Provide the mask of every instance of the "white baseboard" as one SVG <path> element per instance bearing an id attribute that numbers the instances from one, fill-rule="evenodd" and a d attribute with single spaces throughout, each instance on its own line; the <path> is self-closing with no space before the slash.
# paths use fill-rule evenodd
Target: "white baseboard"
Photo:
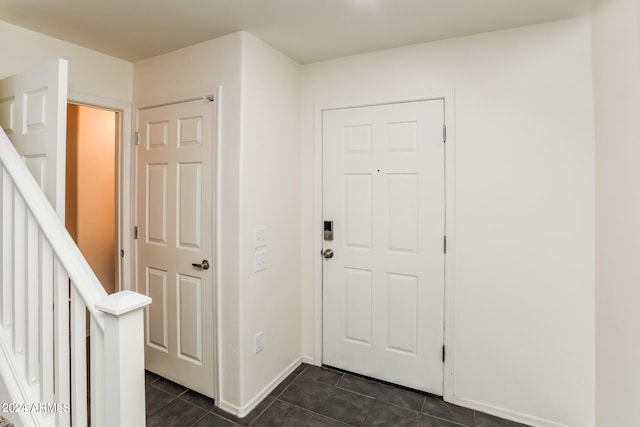
<path id="1" fill-rule="evenodd" d="M 569 425 L 530 415 L 506 409 L 467 399 L 454 397 L 452 404 L 453 403 L 457 405 L 489 414 L 502 418 L 536 427 L 570 427 Z"/>
<path id="2" fill-rule="evenodd" d="M 240 411 L 238 406 L 230 404 L 229 403 L 222 400 L 215 400 L 215 405 L 220 409 L 224 411 L 237 417 Z"/>
<path id="3" fill-rule="evenodd" d="M 302 363 L 302 358 L 298 358 L 289 365 L 273 380 L 265 387 L 253 398 L 244 405 L 240 407 L 226 403 L 225 401 L 220 401 L 218 405 L 219 408 L 236 416 L 239 418 L 243 418 L 247 415 L 254 409 L 288 376 Z"/>
<path id="4" fill-rule="evenodd" d="M 302 363 L 304 363 L 316 366 L 321 366 L 321 363 L 317 363 L 313 357 L 309 356 L 303 356 L 302 359 Z"/>

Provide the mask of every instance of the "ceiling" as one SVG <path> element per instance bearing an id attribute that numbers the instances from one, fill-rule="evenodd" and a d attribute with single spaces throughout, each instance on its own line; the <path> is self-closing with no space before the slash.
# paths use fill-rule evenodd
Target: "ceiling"
<path id="1" fill-rule="evenodd" d="M 64 40 L 132 62 L 164 53 L 244 29 L 302 64 L 381 49 L 582 16 L 589 13 L 589 0 L 0 0 L 0 19 L 4 21 Z"/>

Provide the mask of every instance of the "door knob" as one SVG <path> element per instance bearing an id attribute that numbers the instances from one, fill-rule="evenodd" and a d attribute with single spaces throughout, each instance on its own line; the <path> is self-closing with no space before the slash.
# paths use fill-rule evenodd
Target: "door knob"
<path id="1" fill-rule="evenodd" d="M 334 256 L 334 252 L 330 249 L 324 249 L 326 250 L 322 251 L 322 255 L 325 259 L 329 259 L 333 257 Z"/>
<path id="2" fill-rule="evenodd" d="M 192 263 L 193 268 L 194 267 L 201 268 L 204 270 L 207 270 L 211 267 L 207 259 L 203 260 L 201 264 L 196 263 Z"/>

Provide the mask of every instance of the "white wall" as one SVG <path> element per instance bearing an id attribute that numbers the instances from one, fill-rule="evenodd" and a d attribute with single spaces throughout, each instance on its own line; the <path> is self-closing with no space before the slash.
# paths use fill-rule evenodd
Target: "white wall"
<path id="1" fill-rule="evenodd" d="M 223 89 L 219 101 L 220 115 L 218 149 L 218 208 L 219 214 L 217 270 L 219 332 L 220 395 L 217 400 L 222 409 L 244 416 L 300 360 L 298 214 L 298 67 L 296 63 L 247 33 L 240 32 L 136 63 L 134 69 L 134 102 L 138 105 L 175 100 L 208 93 L 219 86 Z M 254 274 L 254 230 L 259 227 L 267 227 L 267 270 Z M 264 351 L 254 355 L 254 335 L 261 330 L 264 335 Z"/>
<path id="2" fill-rule="evenodd" d="M 60 40 L 0 21 L 0 55 L 3 59 L 0 63 L 0 79 L 32 68 L 58 58 L 68 59 L 68 89 L 71 93 L 70 100 L 91 103 L 107 104 L 116 109 L 126 110 L 132 99 L 133 64 L 125 61 Z M 125 169 L 121 172 L 125 181 L 130 178 L 128 167 L 130 160 L 129 155 L 130 139 L 130 119 L 128 115 L 122 117 L 122 162 Z M 122 206 L 122 223 L 125 228 L 120 246 L 127 254 L 131 253 L 129 239 L 130 234 L 129 219 L 129 189 L 123 189 L 121 197 L 125 201 Z M 130 284 L 131 258 L 127 256 L 121 263 L 122 283 L 125 288 Z"/>
<path id="3" fill-rule="evenodd" d="M 314 359 L 314 263 L 317 255 L 312 233 L 321 225 L 313 223 L 314 177 L 314 106 L 319 103 L 364 97 L 408 95 L 455 89 L 455 225 L 457 238 L 453 245 L 455 261 L 455 323 L 446 325 L 455 337 L 453 396 L 456 403 L 539 425 L 594 426 L 594 148 L 590 37 L 589 19 L 585 18 L 400 48 L 302 66 L 301 71 L 301 219 L 303 356 L 309 361 Z"/>
<path id="4" fill-rule="evenodd" d="M 299 210 L 298 137 L 299 117 L 298 64 L 248 33 L 243 33 L 242 70 L 242 111 L 240 237 L 240 278 L 242 309 L 242 360 L 243 392 L 242 409 L 246 412 L 267 395 L 278 382 L 300 363 L 300 289 Z M 254 249 L 255 229 L 266 226 L 267 247 Z M 254 272 L 255 253 L 265 251 L 267 258 L 267 270 Z M 257 332 L 263 332 L 264 351 L 254 354 L 254 338 Z"/>
<path id="5" fill-rule="evenodd" d="M 635 0 L 598 0 L 593 3 L 592 21 L 596 134 L 596 322 L 597 351 L 596 356 L 597 389 L 596 400 L 597 424 L 601 426 L 637 426 L 637 403 L 640 399 L 640 336 L 638 332 L 640 313 L 638 306 L 640 299 L 640 264 L 637 257 L 640 252 L 640 196 L 637 189 L 640 178 L 640 79 L 639 2 Z"/>
<path id="6" fill-rule="evenodd" d="M 299 214 L 298 149 L 298 64 L 247 33 L 237 33 L 132 64 L 0 21 L 0 55 L 11 60 L 0 63 L 0 77 L 11 75 L 57 57 L 69 59 L 69 90 L 87 95 L 133 103 L 137 106 L 182 99 L 193 96 L 212 93 L 221 88 L 218 106 L 220 113 L 220 138 L 217 142 L 220 169 L 217 173 L 219 207 L 217 276 L 220 334 L 219 340 L 220 390 L 217 403 L 224 409 L 241 415 L 249 410 L 300 362 Z M 254 229 L 267 226 L 267 270 L 254 274 Z M 257 331 L 264 332 L 264 351 L 256 356 L 253 351 L 254 336 Z"/>
<path id="7" fill-rule="evenodd" d="M 0 21 L 0 55 L 0 78 L 60 56 L 70 61 L 70 91 L 139 104 L 181 98 L 222 86 L 219 188 L 219 284 L 221 336 L 220 362 L 222 392 L 217 401 L 229 408 L 247 409 L 295 361 L 298 331 L 297 316 L 302 316 L 301 341 L 303 356 L 314 358 L 314 264 L 316 253 L 313 244 L 313 111 L 315 103 L 372 96 L 392 96 L 455 89 L 456 158 L 455 325 L 455 356 L 454 401 L 542 425 L 594 426 L 594 152 L 590 36 L 588 18 L 406 47 L 300 67 L 300 151 L 290 144 L 298 122 L 295 98 L 298 70 L 293 62 L 242 32 L 143 61 L 134 65 Z M 629 326 L 637 321 L 635 279 L 639 272 L 630 256 L 639 240 L 631 230 L 639 205 L 625 185 L 638 179 L 633 164 L 638 131 L 632 114 L 638 111 L 637 80 L 626 70 L 637 71 L 637 0 L 602 1 L 594 16 L 594 51 L 598 130 L 598 414 L 601 424 L 633 406 L 639 345 Z M 253 231 L 258 226 L 268 226 L 268 269 L 253 274 Z M 253 336 L 260 328 L 265 334 L 265 351 L 253 355 Z M 298 261 L 302 307 L 296 307 Z M 299 168 L 290 167 L 300 155 Z M 624 356 L 624 369 L 615 368 Z M 290 214 L 299 209 L 299 220 Z M 620 128 L 619 117 L 628 119 Z"/>
<path id="8" fill-rule="evenodd" d="M 60 57 L 69 60 L 69 91 L 130 103 L 132 94 L 132 81 L 133 65 L 128 62 L 112 57 L 66 42 L 0 21 L 0 55 L 3 59 L 0 63 L 0 79 L 29 69 L 41 64 Z"/>

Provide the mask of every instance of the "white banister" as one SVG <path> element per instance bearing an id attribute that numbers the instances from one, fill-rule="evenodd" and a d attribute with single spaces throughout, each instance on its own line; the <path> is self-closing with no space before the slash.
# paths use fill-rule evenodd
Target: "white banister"
<path id="1" fill-rule="evenodd" d="M 84 258 L 79 249 L 69 234 L 53 208 L 36 182 L 4 132 L 0 130 L 0 158 L 3 166 L 15 184 L 20 197 L 16 204 L 18 208 L 14 220 L 22 227 L 26 227 L 26 214 L 24 210 L 24 205 L 29 206 L 32 214 L 60 262 L 76 283 L 83 283 L 77 289 L 83 301 L 98 301 L 108 295 L 102 286 L 91 286 L 86 284 L 100 284 L 99 280 Z M 99 326 L 102 327 L 102 316 L 92 305 L 87 307 L 90 313 L 95 316 Z M 24 256 L 25 250 L 21 242 L 15 242 Z"/>
<path id="2" fill-rule="evenodd" d="M 70 318 L 72 319 L 70 323 L 70 338 L 72 351 L 70 356 L 71 362 L 71 370 L 70 374 L 71 382 L 71 396 L 72 412 L 71 421 L 72 425 L 81 427 L 87 425 L 87 392 L 86 371 L 87 367 L 86 352 L 86 320 L 85 307 L 77 293 L 76 287 L 72 286 L 70 290 Z"/>
<path id="3" fill-rule="evenodd" d="M 97 303 L 96 308 L 106 314 L 105 319 L 104 339 L 106 371 L 115 373 L 105 379 L 105 394 L 113 398 L 107 400 L 106 409 L 106 424 L 110 426 L 133 427 L 145 425 L 144 363 L 143 326 L 143 308 L 151 303 L 151 299 L 143 295 L 128 291 L 124 291 L 117 294 L 113 294 Z"/>
<path id="4" fill-rule="evenodd" d="M 70 403 L 67 397 L 71 395 L 71 380 L 61 381 L 60 379 L 65 378 L 70 379 L 71 374 L 69 361 L 70 359 L 69 334 L 69 328 L 70 314 L 68 309 L 64 310 L 54 310 L 53 325 L 53 339 L 54 343 L 53 378 L 55 382 L 55 403 L 62 405 Z M 53 266 L 53 281 L 54 307 L 68 307 L 69 302 L 68 293 L 68 275 L 61 265 L 56 262 Z M 57 411 L 56 416 L 55 426 L 67 426 L 71 424 L 71 413 L 64 411 Z M 60 345 L 62 343 L 67 345 Z"/>
<path id="5" fill-rule="evenodd" d="M 90 405 L 90 418 L 92 427 L 107 427 L 110 425 L 105 420 L 106 413 L 105 408 L 108 403 L 114 396 L 107 396 L 105 392 L 105 378 L 119 373 L 110 371 L 108 376 L 105 376 L 104 337 L 103 330 L 96 327 L 95 319 L 91 316 L 90 321 L 92 334 L 90 342 L 90 374 L 91 378 L 90 387 L 90 394 L 91 398 L 95 403 Z"/>
<path id="6" fill-rule="evenodd" d="M 145 424 L 144 350 L 143 309 L 152 301 L 149 297 L 129 291 L 108 295 L 4 132 L 0 130 L 0 376 L 16 406 L 22 404 L 15 413 L 5 415 L 22 426 L 140 426 Z"/>

